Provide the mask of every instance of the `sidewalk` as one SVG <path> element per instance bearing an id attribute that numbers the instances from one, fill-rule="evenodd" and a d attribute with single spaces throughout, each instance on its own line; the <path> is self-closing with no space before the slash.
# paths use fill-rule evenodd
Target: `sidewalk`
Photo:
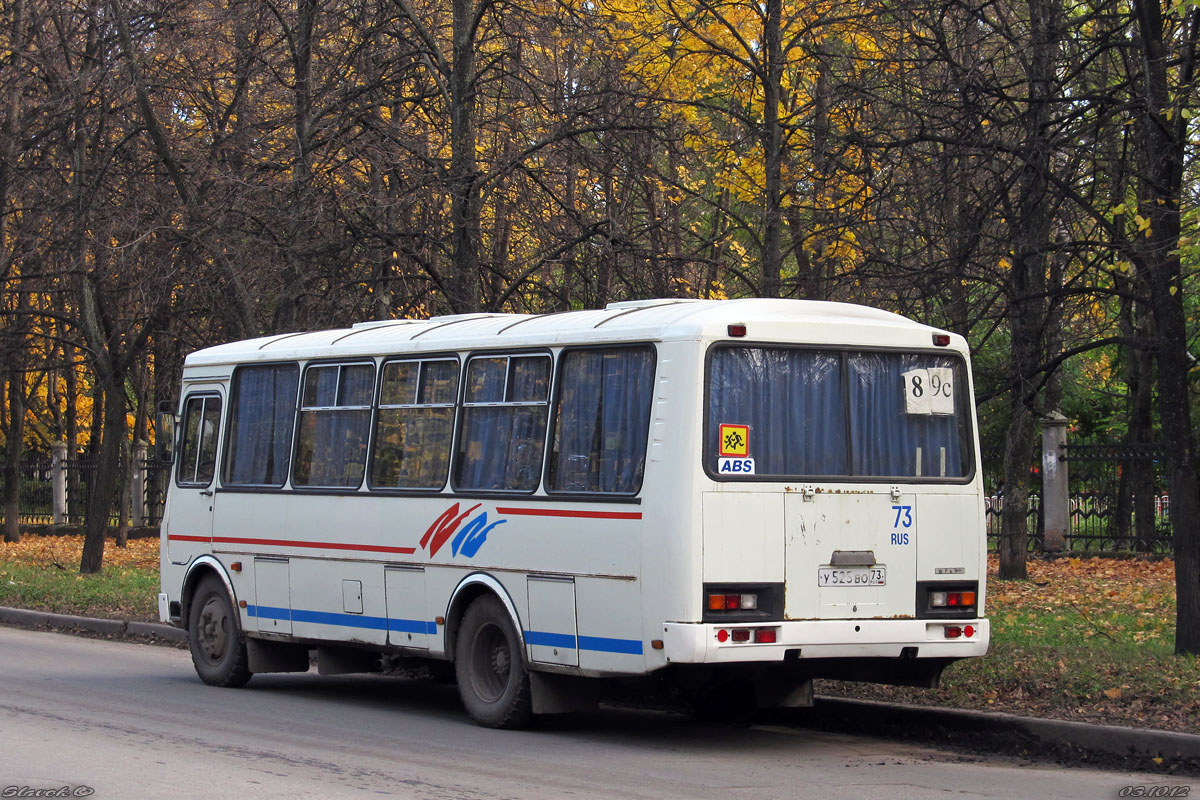
<path id="1" fill-rule="evenodd" d="M 1200 774 L 1200 735 L 1145 729 L 1018 716 L 1006 713 L 927 707 L 838 698 L 818 697 L 814 710 L 821 713 L 807 720 L 790 717 L 788 723 L 869 735 L 923 739 L 944 747 L 975 747 L 1017 755 L 1050 758 L 1112 769 L 1146 770 L 1165 773 Z M 0 624 L 104 635 L 178 647 L 187 642 L 187 631 L 163 624 L 91 618 L 0 606 Z"/>

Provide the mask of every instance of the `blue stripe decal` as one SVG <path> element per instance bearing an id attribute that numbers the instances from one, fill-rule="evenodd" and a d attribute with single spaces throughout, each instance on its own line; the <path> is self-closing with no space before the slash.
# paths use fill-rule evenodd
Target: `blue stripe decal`
<path id="1" fill-rule="evenodd" d="M 524 635 L 527 643 L 531 645 L 540 646 L 557 647 L 573 649 L 577 647 L 575 636 L 565 634 L 537 631 L 525 631 Z"/>
<path id="2" fill-rule="evenodd" d="M 274 619 L 377 630 L 386 630 L 403 633 L 415 633 L 436 634 L 438 630 L 437 622 L 418 620 L 400 619 L 352 614 L 299 610 L 275 607 L 247 605 L 246 609 L 248 616 L 266 619 Z M 591 651 L 633 655 L 643 655 L 643 642 L 636 640 L 589 636 L 576 637 L 568 634 L 540 631 L 524 631 L 524 638 L 529 645 L 578 649 Z"/>
<path id="3" fill-rule="evenodd" d="M 246 609 L 249 616 L 254 617 L 270 619 L 291 620 L 291 613 L 290 609 L 273 607 L 248 605 Z"/>
<path id="4" fill-rule="evenodd" d="M 579 649 L 622 654 L 643 655 L 643 646 L 640 640 L 632 640 L 589 636 L 579 636 Z"/>
<path id="5" fill-rule="evenodd" d="M 389 630 L 408 633 L 437 633 L 437 623 L 416 620 L 390 619 L 382 617 L 353 614 L 298 610 L 274 607 L 247 605 L 246 609 L 248 616 L 266 619 L 273 619 L 376 630 Z"/>
<path id="6" fill-rule="evenodd" d="M 292 609 L 292 618 L 293 622 L 302 622 L 369 629 L 374 630 L 386 630 L 388 622 L 386 617 L 367 616 L 358 614 L 335 613 Z"/>
<path id="7" fill-rule="evenodd" d="M 408 633 L 437 634 L 437 623 L 418 620 L 396 619 L 388 619 L 388 631 Z"/>
<path id="8" fill-rule="evenodd" d="M 643 647 L 641 642 L 637 640 L 618 639 L 605 637 L 583 636 L 576 637 L 566 634 L 538 631 L 525 631 L 524 635 L 527 643 L 536 646 L 544 646 L 566 648 L 575 648 L 592 651 L 636 655 L 643 655 Z"/>

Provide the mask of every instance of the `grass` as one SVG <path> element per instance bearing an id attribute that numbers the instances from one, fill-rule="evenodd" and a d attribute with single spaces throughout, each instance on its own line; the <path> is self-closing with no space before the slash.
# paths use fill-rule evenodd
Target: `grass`
<path id="1" fill-rule="evenodd" d="M 21 543 L 0 543 L 0 605 L 61 613 L 105 618 L 150 621 L 157 621 L 158 565 L 158 539 L 131 540 L 126 548 L 118 548 L 112 541 L 106 542 L 104 571 L 95 575 L 80 575 L 78 571 L 83 541 L 82 536 L 25 536 Z"/>
<path id="2" fill-rule="evenodd" d="M 1029 562 L 1029 582 L 990 580 L 987 612 L 993 627 L 988 657 L 955 663 L 943 676 L 941 688 L 934 690 L 874 686 L 827 681 L 816 687 L 820 693 L 953 707 L 998 710 L 1027 715 L 1158 728 L 1200 733 L 1200 658 L 1174 655 L 1175 610 L 1173 562 L 1132 559 L 1066 559 Z"/>
<path id="3" fill-rule="evenodd" d="M 937 690 L 820 681 L 817 693 L 953 707 L 1000 710 L 1018 714 L 1149 727 L 1200 733 L 1200 658 L 1173 655 L 1175 625 L 1174 564 L 1168 560 L 1071 558 L 1029 561 L 1029 582 L 989 581 L 986 612 L 992 623 L 992 644 L 988 656 L 951 665 Z M 26 536 L 20 544 L 0 544 L 0 605 L 109 618 L 151 621 L 157 620 L 158 539 L 132 540 L 124 550 L 107 542 L 104 572 L 95 576 L 78 575 L 82 536 L 48 537 Z"/>

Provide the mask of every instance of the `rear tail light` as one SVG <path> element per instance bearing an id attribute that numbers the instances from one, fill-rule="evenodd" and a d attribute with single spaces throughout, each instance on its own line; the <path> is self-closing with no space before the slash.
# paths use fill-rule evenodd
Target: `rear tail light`
<path id="1" fill-rule="evenodd" d="M 702 584 L 700 599 L 702 614 L 702 622 L 725 626 L 746 623 L 753 625 L 779 621 L 783 619 L 784 593 L 784 583 L 714 583 Z"/>
<path id="2" fill-rule="evenodd" d="M 774 644 L 778 642 L 778 628 L 774 627 L 758 628 L 743 627 L 729 629 L 721 628 L 717 630 L 715 635 L 718 642 L 723 643 L 729 642 L 737 644 L 742 644 L 752 642 L 758 644 Z"/>
<path id="3" fill-rule="evenodd" d="M 727 594 L 721 594 L 709 594 L 707 600 L 707 606 L 710 611 L 745 610 L 758 610 L 758 595 L 753 593 Z"/>
<path id="4" fill-rule="evenodd" d="M 953 625 L 948 625 L 943 628 L 944 637 L 948 639 L 961 638 L 972 638 L 975 634 L 976 630 L 974 626 L 970 625 L 961 626 Z"/>
<path id="5" fill-rule="evenodd" d="M 932 591 L 929 595 L 929 604 L 931 608 L 950 608 L 974 606 L 976 601 L 976 593 L 972 591 Z"/>

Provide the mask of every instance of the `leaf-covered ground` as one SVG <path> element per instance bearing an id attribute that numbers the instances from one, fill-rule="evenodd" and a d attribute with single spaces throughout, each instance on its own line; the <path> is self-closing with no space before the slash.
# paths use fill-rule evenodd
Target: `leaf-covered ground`
<path id="1" fill-rule="evenodd" d="M 18 544 L 0 543 L 0 605 L 95 617 L 149 621 L 157 621 L 159 542 L 157 538 L 130 540 L 126 548 L 118 548 L 112 540 L 106 542 L 103 572 L 97 575 L 79 575 L 79 567 L 83 543 L 83 536 L 27 536 Z"/>
<path id="2" fill-rule="evenodd" d="M 1147 727 L 1200 733 L 1200 659 L 1173 655 L 1175 623 L 1174 564 L 1170 560 L 1074 559 L 1030 560 L 1027 582 L 998 581 L 993 572 L 988 586 L 987 613 L 992 623 L 992 646 L 986 658 L 956 663 L 944 673 L 941 689 L 932 690 L 819 681 L 817 693 L 955 707 L 1000 710 L 1018 714 Z M 0 605 L 102 617 L 155 621 L 158 584 L 158 539 L 131 540 L 125 549 L 106 543 L 104 572 L 96 577 L 78 575 L 83 537 L 25 537 L 20 544 L 0 544 Z"/>
<path id="3" fill-rule="evenodd" d="M 944 673 L 941 688 L 934 690 L 821 681 L 816 688 L 819 693 L 955 707 L 998 710 L 1019 714 L 1200 733 L 1200 662 L 1195 656 L 1174 656 L 1175 611 L 1173 562 L 1132 559 L 1070 559 L 1029 561 L 1029 582 L 998 581 L 992 562 L 986 612 L 992 623 L 991 648 L 986 658 L 956 663 Z"/>

